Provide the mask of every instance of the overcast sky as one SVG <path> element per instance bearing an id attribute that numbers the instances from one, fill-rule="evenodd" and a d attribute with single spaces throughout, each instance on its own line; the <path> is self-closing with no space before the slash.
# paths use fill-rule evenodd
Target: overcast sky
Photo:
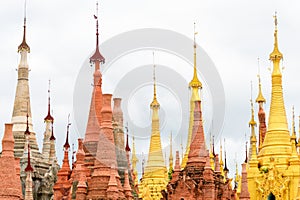
<path id="1" fill-rule="evenodd" d="M 183 35 L 192 39 L 193 33 L 193 22 L 197 22 L 197 41 L 214 63 L 221 77 L 225 92 L 225 118 L 223 128 L 220 134 L 226 141 L 228 149 L 232 176 L 235 170 L 233 164 L 236 156 L 239 164 L 244 160 L 243 152 L 245 141 L 245 133 L 249 138 L 248 122 L 250 118 L 250 82 L 253 81 L 253 99 L 257 94 L 257 79 L 258 65 L 257 58 L 260 57 L 260 70 L 263 87 L 263 93 L 267 101 L 265 108 L 268 114 L 270 99 L 270 70 L 271 64 L 268 59 L 273 47 L 274 21 L 272 17 L 277 10 L 279 27 L 279 48 L 284 56 L 283 86 L 286 111 L 290 122 L 292 105 L 295 105 L 296 116 L 299 116 L 299 106 L 300 98 L 298 94 L 299 88 L 299 66 L 300 38 L 299 17 L 300 3 L 295 0 L 288 1 L 256 0 L 247 1 L 229 0 L 200 1 L 196 0 L 190 1 L 168 0 L 161 1 L 157 0 L 148 1 L 144 0 L 107 1 L 99 1 L 100 41 L 104 42 L 115 36 L 134 29 L 149 28 L 167 29 Z M 47 99 L 48 79 L 51 79 L 52 103 L 55 121 L 55 132 L 57 139 L 57 152 L 61 161 L 63 139 L 64 141 L 68 114 L 73 114 L 73 93 L 77 76 L 83 66 L 92 71 L 89 65 L 85 63 L 90 54 L 95 50 L 95 22 L 92 16 L 95 12 L 95 0 L 64 1 L 54 0 L 37 1 L 27 0 L 27 42 L 32 50 L 29 56 L 31 102 L 34 127 L 41 149 L 41 144 L 44 127 L 43 119 L 47 111 Z M 11 121 L 12 111 L 17 78 L 16 70 L 20 59 L 16 49 L 21 42 L 24 7 L 24 0 L 1 0 L 0 5 L 0 109 L 0 134 L 3 134 L 3 124 Z M 73 144 L 79 134 L 78 127 L 73 123 L 71 130 Z M 150 58 L 143 63 L 143 58 L 137 58 L 139 65 L 148 65 L 152 62 Z M 104 81 L 103 86 L 106 93 L 112 93 Z M 158 62 L 163 59 L 163 54 L 159 54 Z M 170 59 L 170 64 L 175 63 Z"/>

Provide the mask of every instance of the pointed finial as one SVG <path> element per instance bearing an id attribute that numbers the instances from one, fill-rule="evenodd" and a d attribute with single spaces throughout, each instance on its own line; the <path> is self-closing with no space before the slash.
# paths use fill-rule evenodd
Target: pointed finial
<path id="1" fill-rule="evenodd" d="M 50 140 L 56 140 L 55 136 L 54 135 L 53 127 L 53 123 L 51 123 L 51 135 Z"/>
<path id="2" fill-rule="evenodd" d="M 256 100 L 257 103 L 265 103 L 266 101 L 266 100 L 263 95 L 262 93 L 261 84 L 260 72 L 260 68 L 259 57 L 258 59 L 258 73 L 257 77 L 258 77 L 259 88 L 259 92 L 257 97 Z"/>
<path id="3" fill-rule="evenodd" d="M 154 91 L 153 100 L 150 106 L 152 109 L 155 108 L 159 108 L 160 105 L 157 100 L 156 87 L 156 78 L 155 69 L 156 67 L 154 59 L 154 51 L 153 53 L 153 83 Z"/>
<path id="4" fill-rule="evenodd" d="M 104 64 L 105 63 L 105 59 L 101 54 L 99 50 L 99 32 L 98 28 L 99 30 L 98 17 L 98 0 L 96 3 L 96 14 L 94 14 L 94 18 L 96 21 L 96 50 L 92 57 L 90 57 L 90 62 L 93 63 L 100 63 Z M 99 66 L 97 65 L 95 69 L 96 70 L 94 71 L 99 70 Z"/>
<path id="5" fill-rule="evenodd" d="M 235 160 L 234 158 L 235 162 L 236 172 L 236 176 L 239 176 L 237 175 L 239 174 L 238 171 L 237 156 L 237 153 L 235 151 Z M 237 178 L 237 177 L 236 177 L 236 178 Z"/>
<path id="6" fill-rule="evenodd" d="M 70 115 L 69 113 L 68 117 L 67 132 L 66 141 L 64 145 L 65 150 L 68 150 L 70 148 L 69 141 L 68 142 L 69 138 L 69 128 L 71 124 L 69 120 L 70 116 Z"/>
<path id="7" fill-rule="evenodd" d="M 224 160 L 225 164 L 224 166 L 224 170 L 225 172 L 229 172 L 229 170 L 227 166 L 227 158 L 226 149 L 224 152 L 224 158 L 225 156 Z"/>
<path id="8" fill-rule="evenodd" d="M 28 158 L 27 167 L 25 168 L 25 172 L 30 172 L 28 171 L 33 172 L 33 169 L 30 162 L 30 146 L 28 142 Z"/>
<path id="9" fill-rule="evenodd" d="M 295 115 L 294 110 L 294 106 L 293 104 L 292 111 L 292 136 L 296 137 L 295 123 Z"/>
<path id="10" fill-rule="evenodd" d="M 196 33 L 196 24 L 194 21 L 194 42 L 193 46 L 194 50 L 194 64 L 193 68 L 194 70 L 193 74 L 193 78 L 189 84 L 189 87 L 195 88 L 199 88 L 202 89 L 202 84 L 199 80 L 197 76 L 197 53 L 196 55 L 197 51 L 196 36 L 198 33 L 197 31 Z"/>
<path id="11" fill-rule="evenodd" d="M 275 12 L 274 19 L 275 26 L 274 37 L 274 47 L 273 51 L 270 55 L 270 60 L 278 62 L 282 59 L 283 55 L 279 50 L 278 47 L 278 39 L 277 35 L 278 29 L 278 25 L 277 12 Z M 279 68 L 277 69 L 278 68 L 273 69 L 273 73 L 276 72 L 274 73 L 279 73 L 279 74 L 281 73 L 279 67 L 280 66 L 276 66 Z"/>
<path id="12" fill-rule="evenodd" d="M 225 164 L 224 165 L 224 170 L 225 172 L 229 172 L 229 169 L 227 167 L 227 161 L 226 152 L 225 141 L 225 137 L 224 140 L 224 158 L 225 156 L 224 160 Z"/>
<path id="13" fill-rule="evenodd" d="M 154 51 L 153 53 L 153 75 L 154 89 L 154 96 L 156 99 L 156 80 L 155 67 L 156 67 L 155 64 L 155 58 L 154 60 L 155 55 L 154 57 Z"/>
<path id="14" fill-rule="evenodd" d="M 276 31 L 277 29 L 278 22 L 277 19 L 277 11 L 275 11 L 275 15 L 272 17 L 274 17 L 275 29 Z"/>
<path id="15" fill-rule="evenodd" d="M 142 176 L 144 176 L 144 170 L 145 160 L 144 153 L 142 151 Z"/>
<path id="16" fill-rule="evenodd" d="M 252 80 L 251 83 L 251 97 L 250 101 L 251 105 L 251 120 L 249 122 L 249 126 L 253 127 L 257 125 L 256 124 L 254 117 L 254 110 L 253 106 L 252 93 Z"/>
<path id="17" fill-rule="evenodd" d="M 254 118 L 254 111 L 252 99 L 250 100 L 251 106 L 251 120 L 249 122 L 249 126 L 256 126 L 256 122 Z"/>
<path id="18" fill-rule="evenodd" d="M 72 170 L 75 166 L 75 161 L 74 156 L 75 158 L 76 151 L 74 147 L 74 143 L 72 143 Z"/>
<path id="19" fill-rule="evenodd" d="M 181 140 L 179 141 L 181 141 L 180 145 L 181 149 L 181 158 L 183 158 L 183 146 L 182 141 L 182 137 L 181 135 Z M 300 117 L 299 116 L 299 118 L 300 118 Z"/>
<path id="20" fill-rule="evenodd" d="M 125 128 L 126 130 L 126 135 L 127 133 L 126 140 L 126 145 L 125 150 L 126 152 L 130 152 L 131 150 L 129 146 L 129 141 L 128 128 L 128 123 L 127 123 Z"/>
<path id="21" fill-rule="evenodd" d="M 24 133 L 26 135 L 30 135 L 29 126 L 29 116 L 28 112 L 29 108 L 29 104 L 27 101 L 27 107 L 26 122 L 26 129 Z"/>
<path id="22" fill-rule="evenodd" d="M 222 139 L 220 139 L 220 150 L 219 148 L 220 152 L 220 162 L 224 162 L 222 160 Z M 222 136 L 221 135 L 221 137 L 222 137 Z"/>
<path id="23" fill-rule="evenodd" d="M 243 162 L 247 163 L 248 161 L 248 154 L 247 145 L 248 141 L 246 141 L 245 146 L 245 154 L 246 152 L 245 161 Z"/>
<path id="24" fill-rule="evenodd" d="M 44 119 L 44 121 L 49 121 L 53 123 L 54 119 L 51 115 L 50 110 L 51 110 L 50 106 L 51 108 L 50 103 L 50 88 L 51 82 L 49 78 L 49 82 L 48 85 L 49 83 L 48 88 L 48 111 L 47 115 Z"/>
<path id="25" fill-rule="evenodd" d="M 215 151 L 215 145 L 214 140 L 214 136 L 213 134 L 212 141 L 212 151 L 214 158 L 216 156 Z"/>
<path id="26" fill-rule="evenodd" d="M 172 145 L 172 132 L 171 130 L 170 137 L 170 150 L 169 161 L 170 169 L 172 167 L 173 169 L 173 160 Z"/>
<path id="27" fill-rule="evenodd" d="M 30 53 L 30 48 L 26 42 L 26 6 L 27 8 L 26 0 L 24 0 L 24 18 L 23 33 L 23 38 L 22 42 L 19 46 L 18 48 L 18 52 L 24 51 L 28 51 L 26 52 Z"/>
<path id="28" fill-rule="evenodd" d="M 196 31 L 196 23 L 194 21 L 194 49 L 196 49 L 196 34 L 198 34 Z"/>

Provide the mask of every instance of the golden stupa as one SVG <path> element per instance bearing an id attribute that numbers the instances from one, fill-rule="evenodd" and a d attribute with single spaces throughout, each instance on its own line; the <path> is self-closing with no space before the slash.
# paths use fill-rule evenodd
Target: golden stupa
<path id="1" fill-rule="evenodd" d="M 147 162 L 142 179 L 139 185 L 139 198 L 142 198 L 144 200 L 160 200 L 162 197 L 161 191 L 165 189 L 168 182 L 168 177 L 167 170 L 163 156 L 161 144 L 160 130 L 159 119 L 159 111 L 160 105 L 157 99 L 156 91 L 155 68 L 154 64 L 154 71 L 153 75 L 154 79 L 154 91 L 153 100 L 149 107 L 152 109 L 152 130 L 148 158 Z"/>
<path id="2" fill-rule="evenodd" d="M 272 87 L 270 111 L 266 135 L 260 149 L 257 155 L 256 137 L 254 131 L 254 122 L 250 121 L 251 129 L 251 146 L 252 148 L 251 157 L 248 164 L 248 186 L 251 198 L 252 200 L 261 199 L 291 200 L 297 198 L 298 194 L 298 189 L 300 174 L 300 161 L 296 149 L 296 138 L 295 131 L 289 132 L 284 102 L 282 84 L 282 75 L 280 67 L 280 63 L 283 55 L 278 48 L 278 41 L 277 37 L 278 33 L 277 24 L 277 16 L 275 15 L 274 49 L 270 55 L 270 59 L 273 63 L 272 80 Z M 262 95 L 260 87 L 259 90 L 259 98 L 258 102 L 264 102 L 265 100 Z"/>

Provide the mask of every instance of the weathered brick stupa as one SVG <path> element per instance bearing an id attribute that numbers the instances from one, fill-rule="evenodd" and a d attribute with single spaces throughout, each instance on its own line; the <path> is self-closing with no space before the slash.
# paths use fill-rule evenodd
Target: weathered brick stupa
<path id="1" fill-rule="evenodd" d="M 188 142 L 186 150 L 187 155 L 184 155 L 180 171 L 179 162 L 179 151 L 176 152 L 176 159 L 174 171 L 172 178 L 169 182 L 167 188 L 167 192 L 164 192 L 164 199 L 175 200 L 179 199 L 194 200 L 203 199 L 207 200 L 226 199 L 234 199 L 234 193 L 231 188 L 231 181 L 227 177 L 225 172 L 228 170 L 219 165 L 224 162 L 219 160 L 219 155 L 214 153 L 214 149 L 212 146 L 210 154 L 208 149 L 206 149 L 205 138 L 202 115 L 201 102 L 199 93 L 199 89 L 202 89 L 202 84 L 197 77 L 196 54 L 196 47 L 195 36 L 194 39 L 194 73 L 193 78 L 189 85 L 192 90 L 191 103 L 190 113 L 194 115 L 190 117 L 190 125 L 193 128 L 190 136 L 190 127 L 188 133 Z M 226 165 L 226 156 L 225 158 L 225 167 Z"/>
<path id="2" fill-rule="evenodd" d="M 26 180 L 28 176 L 25 170 L 28 160 L 28 143 L 31 150 L 31 165 L 33 169 L 32 175 L 33 195 L 33 199 L 49 199 L 53 194 L 52 188 L 56 179 L 56 174 L 58 167 L 56 160 L 55 149 L 55 138 L 53 134 L 53 122 L 54 120 L 50 113 L 50 90 L 49 92 L 48 113 L 44 120 L 46 125 L 43 142 L 43 147 L 42 154 L 39 150 L 36 139 L 36 135 L 33 129 L 29 87 L 29 66 L 27 62 L 27 57 L 30 52 L 30 48 L 26 41 L 26 16 L 24 17 L 23 36 L 22 41 L 18 48 L 18 52 L 20 53 L 21 57 L 18 69 L 18 77 L 13 110 L 12 115 L 12 121 L 13 126 L 12 130 L 14 138 L 14 155 L 16 158 L 20 158 L 20 173 L 23 197 L 25 193 Z"/>

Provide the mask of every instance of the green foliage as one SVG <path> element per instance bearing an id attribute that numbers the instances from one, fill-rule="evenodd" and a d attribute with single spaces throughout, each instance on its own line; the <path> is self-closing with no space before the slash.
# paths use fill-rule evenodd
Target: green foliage
<path id="1" fill-rule="evenodd" d="M 168 179 L 171 180 L 172 179 L 172 175 L 174 172 L 173 168 L 172 170 L 171 168 L 168 172 Z"/>
<path id="2" fill-rule="evenodd" d="M 76 193 L 77 189 L 78 181 L 74 181 L 72 187 L 72 197 L 70 198 L 75 199 L 76 199 Z"/>

